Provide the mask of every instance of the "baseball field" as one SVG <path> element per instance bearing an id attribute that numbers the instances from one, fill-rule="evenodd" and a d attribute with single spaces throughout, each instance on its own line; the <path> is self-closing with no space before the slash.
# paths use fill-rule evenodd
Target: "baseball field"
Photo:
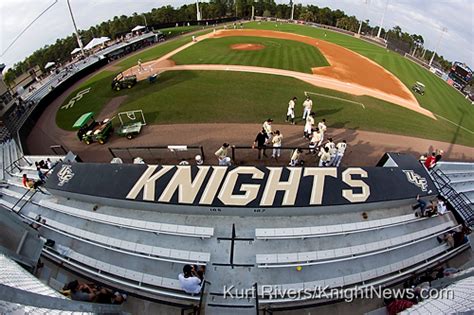
<path id="1" fill-rule="evenodd" d="M 341 47 L 381 69 L 378 73 L 357 71 L 358 81 L 350 83 L 350 76 L 338 79 L 344 84 L 337 88 L 329 88 L 280 73 L 258 73 L 254 68 L 269 68 L 285 70 L 307 76 L 326 76 L 333 81 L 337 79 L 334 74 L 343 75 L 342 69 L 331 64 L 334 58 L 324 47 L 320 50 L 303 42 L 278 38 L 229 36 L 204 39 L 192 44 L 190 35 L 160 44 L 125 59 L 96 74 L 84 82 L 65 100 L 65 104 L 79 92 L 90 87 L 90 91 L 71 108 L 57 110 L 56 123 L 61 129 L 70 130 L 73 123 L 82 114 L 89 111 L 110 114 L 112 104 L 115 112 L 142 108 L 149 124 L 233 122 L 237 123 L 259 123 L 272 116 L 276 123 L 284 123 L 288 100 L 294 96 L 298 96 L 297 117 L 302 109 L 301 104 L 306 93 L 312 96 L 317 119 L 326 118 L 330 128 L 349 128 L 412 136 L 465 145 L 474 146 L 474 110 L 470 103 L 458 92 L 430 72 L 395 53 L 353 37 L 316 28 L 298 25 L 253 22 L 245 24 L 245 29 L 277 31 L 317 39 L 321 43 Z M 190 46 L 167 58 L 168 64 L 161 72 L 158 80 L 152 85 L 145 79 L 129 90 L 113 91 L 110 87 L 111 79 L 119 72 L 135 67 L 139 58 L 146 66 L 184 45 Z M 408 101 L 416 103 L 419 108 L 433 114 L 434 119 L 395 102 L 361 93 L 353 94 L 353 88 L 371 79 L 381 86 L 367 84 L 365 88 L 389 94 L 383 81 L 373 79 L 382 72 L 393 77 L 391 83 L 401 82 L 397 98 L 408 92 Z M 415 81 L 421 81 L 427 86 L 425 95 L 412 94 L 409 90 Z M 250 67 L 242 71 L 227 69 L 225 65 Z M 211 68 L 201 68 L 212 64 L 221 67 L 218 71 Z M 205 31 L 194 35 L 199 36 L 209 32 Z M 333 70 L 328 73 L 329 65 L 333 66 Z"/>

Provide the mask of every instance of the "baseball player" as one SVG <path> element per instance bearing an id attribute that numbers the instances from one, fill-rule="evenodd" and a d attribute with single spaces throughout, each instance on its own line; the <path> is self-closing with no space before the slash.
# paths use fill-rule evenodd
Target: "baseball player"
<path id="1" fill-rule="evenodd" d="M 316 153 L 315 148 L 316 148 L 318 143 L 320 142 L 321 136 L 320 132 L 318 128 L 314 129 L 313 130 L 309 146 L 311 155 Z"/>
<path id="2" fill-rule="evenodd" d="M 311 136 L 313 126 L 314 124 L 314 112 L 311 112 L 306 118 L 306 120 L 304 128 L 304 138 L 310 139 L 309 138 L 310 134 Z"/>
<path id="3" fill-rule="evenodd" d="M 324 167 L 329 166 L 330 159 L 330 155 L 329 150 L 327 147 L 322 147 L 319 152 L 318 155 L 320 158 L 318 166 L 320 167 Z"/>
<path id="4" fill-rule="evenodd" d="M 326 124 L 326 120 L 324 119 L 322 119 L 322 121 L 318 123 L 318 128 L 320 132 L 321 136 L 320 142 L 319 142 L 317 146 L 321 146 L 322 143 L 324 139 L 324 135 L 327 129 Z"/>
<path id="5" fill-rule="evenodd" d="M 283 136 L 280 132 L 279 130 L 276 130 L 274 135 L 271 141 L 273 146 L 272 158 L 278 159 L 280 156 Z"/>
<path id="6" fill-rule="evenodd" d="M 303 103 L 304 110 L 303 113 L 302 119 L 305 120 L 310 113 L 311 113 L 313 104 L 311 99 L 308 95 Z"/>
<path id="7" fill-rule="evenodd" d="M 295 166 L 299 163 L 300 159 L 300 158 L 302 151 L 300 148 L 298 148 L 294 150 L 291 157 L 289 165 L 294 167 Z"/>
<path id="8" fill-rule="evenodd" d="M 297 97 L 293 97 L 289 102 L 288 107 L 286 121 L 287 122 L 291 121 L 291 124 L 295 124 L 294 120 L 295 116 L 294 112 L 295 104 Z"/>
<path id="9" fill-rule="evenodd" d="M 337 151 L 336 158 L 333 163 L 333 166 L 339 167 L 343 156 L 347 147 L 347 145 L 346 140 L 342 140 L 344 141 L 340 142 L 336 145 Z"/>
<path id="10" fill-rule="evenodd" d="M 228 152 L 228 149 L 230 145 L 228 143 L 224 143 L 215 153 L 215 155 L 218 159 L 220 167 L 221 166 L 229 166 L 231 165 L 231 161 L 230 157 L 227 156 Z"/>
<path id="11" fill-rule="evenodd" d="M 325 148 L 328 148 L 328 151 L 330 155 L 330 160 L 327 166 L 329 166 L 333 165 L 333 163 L 336 157 L 337 151 L 335 143 L 334 143 L 332 138 L 328 138 L 328 142 L 326 143 Z"/>
<path id="12" fill-rule="evenodd" d="M 142 65 L 142 62 L 140 58 L 138 61 L 138 63 L 137 61 L 139 71 L 143 71 L 144 69 Z"/>
<path id="13" fill-rule="evenodd" d="M 268 137 L 268 142 L 270 142 L 272 138 L 273 134 L 272 129 L 272 125 L 273 119 L 268 118 L 263 124 L 262 127 L 265 131 Z"/>

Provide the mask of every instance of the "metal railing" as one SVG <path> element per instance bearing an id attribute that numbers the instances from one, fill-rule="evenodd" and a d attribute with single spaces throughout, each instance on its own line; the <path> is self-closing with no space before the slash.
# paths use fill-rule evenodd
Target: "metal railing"
<path id="1" fill-rule="evenodd" d="M 430 173 L 435 183 L 438 187 L 440 194 L 447 199 L 447 201 L 451 204 L 455 211 L 464 222 L 466 225 L 470 226 L 474 225 L 474 212 L 470 205 L 470 201 L 464 193 L 458 193 L 450 184 L 451 181 L 447 175 L 439 169 L 435 169 Z"/>
<path id="2" fill-rule="evenodd" d="M 125 162 L 133 162 L 133 158 L 140 157 L 148 163 L 172 163 L 176 164 L 183 160 L 190 161 L 195 159 L 195 155 L 201 155 L 202 160 L 205 160 L 204 147 L 202 146 L 171 145 L 169 146 L 153 146 L 131 147 L 125 147 L 121 148 L 117 147 L 108 148 L 109 152 L 113 158 L 120 158 Z"/>

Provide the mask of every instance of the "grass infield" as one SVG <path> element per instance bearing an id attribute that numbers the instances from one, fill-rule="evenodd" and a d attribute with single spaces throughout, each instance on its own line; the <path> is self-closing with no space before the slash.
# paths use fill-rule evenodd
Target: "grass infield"
<path id="1" fill-rule="evenodd" d="M 222 64 L 237 65 L 256 66 L 274 68 L 289 70 L 307 73 L 312 73 L 311 67 L 330 66 L 326 59 L 317 48 L 307 44 L 295 41 L 269 38 L 249 37 L 224 37 L 222 38 L 212 38 L 204 40 L 184 50 L 171 58 L 178 64 Z M 265 46 L 262 50 L 235 50 L 230 47 L 236 44 L 256 44 Z"/>

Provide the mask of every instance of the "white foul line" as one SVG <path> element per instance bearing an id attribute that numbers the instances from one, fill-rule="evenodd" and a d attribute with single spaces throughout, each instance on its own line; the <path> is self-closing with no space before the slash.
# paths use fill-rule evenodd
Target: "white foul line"
<path id="1" fill-rule="evenodd" d="M 444 117 L 434 113 L 434 115 L 454 125 L 472 134 L 474 134 L 474 132 L 464 127 L 459 125 L 448 119 Z"/>
<path id="2" fill-rule="evenodd" d="M 338 100 L 347 102 L 356 104 L 361 105 L 363 109 L 365 109 L 365 105 L 362 103 L 345 99 L 333 96 L 331 96 L 323 94 L 312 92 L 308 92 L 306 91 L 304 92 L 307 97 L 308 94 L 312 94 L 328 98 L 336 99 Z"/>

